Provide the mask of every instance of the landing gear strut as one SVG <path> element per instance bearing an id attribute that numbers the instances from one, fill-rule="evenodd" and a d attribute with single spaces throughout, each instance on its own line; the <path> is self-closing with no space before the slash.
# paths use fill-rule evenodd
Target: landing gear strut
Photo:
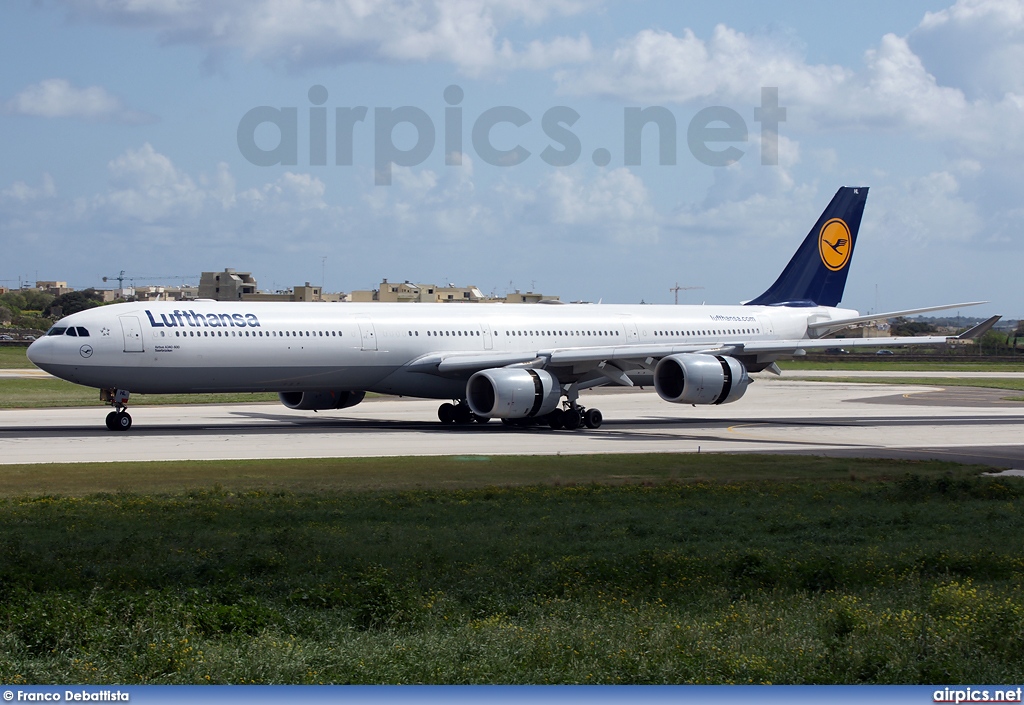
<path id="1" fill-rule="evenodd" d="M 108 403 L 115 408 L 106 417 L 106 427 L 112 431 L 126 431 L 130 429 L 132 425 L 132 419 L 126 409 L 130 394 L 127 390 L 115 389 L 101 389 L 101 401 Z"/>

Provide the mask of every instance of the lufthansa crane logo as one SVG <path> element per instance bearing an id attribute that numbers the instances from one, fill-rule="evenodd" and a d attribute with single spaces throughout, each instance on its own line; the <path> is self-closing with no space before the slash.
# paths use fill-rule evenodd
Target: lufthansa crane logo
<path id="1" fill-rule="evenodd" d="M 842 219 L 835 218 L 826 222 L 819 232 L 819 251 L 821 259 L 826 268 L 832 271 L 838 271 L 844 268 L 849 261 L 852 250 L 852 240 L 848 226 Z"/>

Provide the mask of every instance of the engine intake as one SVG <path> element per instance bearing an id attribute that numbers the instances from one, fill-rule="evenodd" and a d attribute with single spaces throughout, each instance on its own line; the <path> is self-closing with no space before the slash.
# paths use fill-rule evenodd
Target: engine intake
<path id="1" fill-rule="evenodd" d="M 481 417 L 520 418 L 542 416 L 554 410 L 558 406 L 561 396 L 558 380 L 546 371 L 521 368 L 493 368 L 475 373 L 467 383 L 467 402 L 473 413 Z"/>
<path id="2" fill-rule="evenodd" d="M 666 357 L 660 360 L 654 372 L 655 389 L 661 398 L 672 403 L 707 404 L 720 404 L 733 402 L 742 397 L 750 381 L 746 368 L 737 360 L 730 357 L 705 354 L 682 353 Z"/>
<path id="3" fill-rule="evenodd" d="M 364 391 L 336 391 L 329 390 L 314 392 L 279 392 L 279 398 L 282 404 L 288 408 L 298 410 L 311 410 L 315 411 L 346 408 L 354 406 L 362 401 L 365 395 Z"/>

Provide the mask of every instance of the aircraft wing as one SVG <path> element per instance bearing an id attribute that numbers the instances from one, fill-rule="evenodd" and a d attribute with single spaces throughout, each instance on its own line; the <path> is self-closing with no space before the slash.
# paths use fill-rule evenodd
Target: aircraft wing
<path id="1" fill-rule="evenodd" d="M 808 330 L 820 334 L 826 334 L 833 330 L 838 330 L 852 324 L 881 320 L 885 320 L 898 317 L 937 311 L 963 308 L 988 303 L 987 301 L 977 301 L 907 310 L 882 313 L 839 319 L 832 319 L 808 323 Z"/>
<path id="2" fill-rule="evenodd" d="M 726 355 L 758 354 L 801 355 L 810 350 L 819 350 L 841 346 L 845 348 L 872 348 L 914 345 L 943 345 L 954 340 L 972 339 L 984 335 L 1001 317 L 994 316 L 983 323 L 957 336 L 913 336 L 866 338 L 827 338 L 751 341 L 725 339 L 717 343 L 683 344 L 675 343 L 540 349 L 535 351 L 503 352 L 458 352 L 429 354 L 409 363 L 408 370 L 444 376 L 467 376 L 484 369 L 513 366 L 542 368 L 592 365 L 607 374 L 617 375 L 616 370 L 604 370 L 603 364 L 621 362 L 648 367 L 666 356 L 683 353 L 696 353 Z"/>

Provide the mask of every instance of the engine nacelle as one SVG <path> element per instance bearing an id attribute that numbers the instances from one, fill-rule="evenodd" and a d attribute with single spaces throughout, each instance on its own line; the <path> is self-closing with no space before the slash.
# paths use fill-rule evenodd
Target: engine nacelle
<path id="1" fill-rule="evenodd" d="M 542 416 L 557 408 L 561 397 L 558 380 L 546 371 L 523 368 L 493 368 L 474 373 L 467 383 L 467 402 L 474 414 L 484 417 L 511 418 L 520 418 Z"/>
<path id="2" fill-rule="evenodd" d="M 327 391 L 313 392 L 279 392 L 279 398 L 282 404 L 291 409 L 300 410 L 326 410 L 347 408 L 354 406 L 362 401 L 365 395 L 364 391 Z"/>
<path id="3" fill-rule="evenodd" d="M 703 404 L 721 404 L 735 401 L 742 397 L 750 381 L 746 368 L 737 360 L 730 357 L 705 354 L 682 353 L 662 358 L 655 369 L 654 378 L 655 388 L 660 397 L 666 401 L 674 403 Z"/>

